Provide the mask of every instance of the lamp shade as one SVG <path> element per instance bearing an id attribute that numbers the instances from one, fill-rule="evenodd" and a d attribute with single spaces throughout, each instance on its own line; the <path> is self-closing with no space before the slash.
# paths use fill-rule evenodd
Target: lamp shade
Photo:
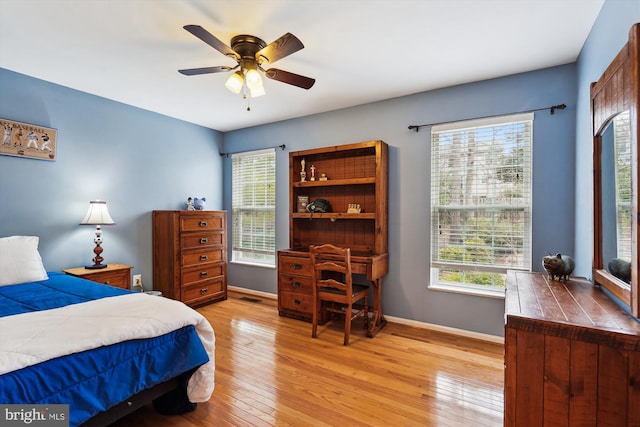
<path id="1" fill-rule="evenodd" d="M 80 223 L 80 225 L 114 225 L 115 222 L 110 215 L 108 211 L 106 201 L 95 200 L 97 201 L 91 201 L 87 213 L 83 219 Z"/>
<path id="2" fill-rule="evenodd" d="M 239 94 L 242 89 L 244 82 L 244 78 L 241 72 L 237 71 L 230 76 L 227 80 L 225 85 L 232 93 Z"/>

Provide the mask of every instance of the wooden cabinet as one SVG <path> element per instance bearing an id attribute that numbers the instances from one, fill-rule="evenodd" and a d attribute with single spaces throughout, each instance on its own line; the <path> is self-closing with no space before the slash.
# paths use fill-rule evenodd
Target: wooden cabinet
<path id="1" fill-rule="evenodd" d="M 640 426 L 640 324 L 620 308 L 598 287 L 586 280 L 574 278 L 566 282 L 550 281 L 545 274 L 509 271 L 507 275 L 505 345 L 505 427 L 553 426 Z"/>
<path id="2" fill-rule="evenodd" d="M 293 152 L 289 153 L 289 240 L 289 248 L 278 252 L 278 306 L 280 315 L 310 320 L 311 316 L 311 268 L 308 252 L 309 245 L 328 243 L 351 248 L 354 271 L 364 274 L 378 287 L 375 296 L 379 308 L 379 290 L 380 280 L 388 271 L 387 247 L 388 243 L 387 223 L 388 207 L 388 145 L 382 141 L 365 142 Z M 298 199 L 312 201 L 324 198 L 332 208 L 326 213 L 300 212 Z M 359 205 L 360 213 L 347 213 L 350 205 Z M 303 159 L 306 179 L 302 182 Z M 312 180 L 312 170 L 316 180 Z"/>
<path id="3" fill-rule="evenodd" d="M 129 290 L 131 289 L 131 270 L 133 267 L 127 265 L 111 263 L 107 265 L 107 267 L 100 269 L 89 269 L 82 267 L 63 270 L 66 274 L 86 279 L 91 281 Z"/>
<path id="4" fill-rule="evenodd" d="M 162 292 L 164 296 L 182 301 L 191 306 L 195 306 L 227 299 L 226 215 L 226 211 L 153 211 L 153 283 L 154 289 Z"/>

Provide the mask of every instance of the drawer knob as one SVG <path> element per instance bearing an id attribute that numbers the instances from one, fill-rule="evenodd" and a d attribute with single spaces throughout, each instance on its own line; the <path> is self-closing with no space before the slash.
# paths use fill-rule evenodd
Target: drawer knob
<path id="1" fill-rule="evenodd" d="M 207 226 L 207 222 L 205 221 L 200 221 L 199 223 L 200 227 L 205 227 Z"/>
<path id="2" fill-rule="evenodd" d="M 206 261 L 208 258 L 208 256 L 206 255 L 201 255 L 200 257 L 200 261 Z"/>
<path id="3" fill-rule="evenodd" d="M 110 285 L 110 281 L 105 281 L 106 286 L 107 285 Z"/>
<path id="4" fill-rule="evenodd" d="M 203 278 L 207 277 L 208 273 L 205 271 L 204 271 L 200 273 L 200 277 Z"/>
<path id="5" fill-rule="evenodd" d="M 200 240 L 200 244 L 206 244 L 208 240 L 207 238 L 201 238 Z"/>
<path id="6" fill-rule="evenodd" d="M 293 265 L 293 269 L 297 270 L 302 269 L 302 265 L 297 263 L 296 263 L 294 264 Z"/>
<path id="7" fill-rule="evenodd" d="M 208 290 L 208 288 L 202 288 L 200 291 L 201 295 L 203 295 L 207 294 Z"/>
<path id="8" fill-rule="evenodd" d="M 303 304 L 301 303 L 303 302 L 297 299 L 295 301 L 294 299 L 294 304 L 299 305 Z"/>
<path id="9" fill-rule="evenodd" d="M 296 287 L 302 287 L 302 283 L 301 283 L 297 281 L 295 281 L 294 283 L 293 281 L 293 286 Z"/>

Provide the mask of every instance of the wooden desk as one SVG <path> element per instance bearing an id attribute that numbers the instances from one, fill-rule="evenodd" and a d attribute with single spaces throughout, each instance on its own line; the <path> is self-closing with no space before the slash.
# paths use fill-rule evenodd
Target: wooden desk
<path id="1" fill-rule="evenodd" d="M 551 281 L 546 274 L 509 271 L 507 275 L 505 322 L 505 427 L 519 427 L 557 425 L 574 426 L 636 426 L 640 424 L 640 324 L 613 302 L 601 289 L 585 279 L 573 278 L 567 282 Z"/>
<path id="2" fill-rule="evenodd" d="M 312 266 L 309 257 L 308 249 L 287 249 L 278 252 L 278 309 L 280 315 L 310 321 L 312 313 Z M 373 287 L 373 300 L 372 317 L 367 335 L 372 338 L 387 323 L 381 308 L 381 299 L 382 277 L 388 273 L 388 254 L 370 255 L 359 254 L 354 252 L 351 257 L 353 274 L 364 274 Z"/>

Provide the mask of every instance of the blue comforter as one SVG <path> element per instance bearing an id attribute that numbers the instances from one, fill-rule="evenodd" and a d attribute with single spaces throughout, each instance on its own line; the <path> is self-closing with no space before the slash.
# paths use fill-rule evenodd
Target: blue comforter
<path id="1" fill-rule="evenodd" d="M 207 362 L 209 358 L 193 326 L 189 326 L 155 338 L 128 341 L 54 359 L 15 371 L 0 375 L 0 403 L 27 404 L 61 403 L 70 405 L 70 425 L 75 426 L 127 399 L 132 395 L 191 370 Z M 57 273 L 49 273 L 49 279 L 44 281 L 0 287 L 0 317 L 55 308 L 128 293 L 128 291 Z"/>

